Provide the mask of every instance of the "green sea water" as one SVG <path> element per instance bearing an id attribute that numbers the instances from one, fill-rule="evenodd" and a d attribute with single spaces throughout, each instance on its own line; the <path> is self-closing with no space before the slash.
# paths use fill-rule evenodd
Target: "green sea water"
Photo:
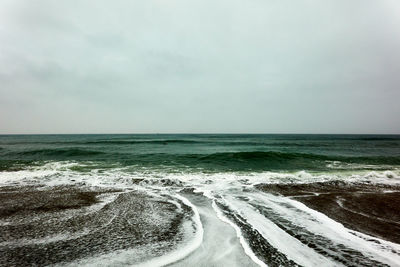
<path id="1" fill-rule="evenodd" d="M 230 134 L 144 134 L 142 135 L 0 135 L 0 170 L 5 171 L 35 165 L 45 164 L 49 161 L 56 161 L 93 162 L 92 166 L 111 167 L 115 165 L 145 167 L 153 169 L 175 171 L 186 170 L 210 172 L 237 171 L 325 171 L 343 169 L 397 169 L 400 165 L 400 135 L 270 135 Z"/>

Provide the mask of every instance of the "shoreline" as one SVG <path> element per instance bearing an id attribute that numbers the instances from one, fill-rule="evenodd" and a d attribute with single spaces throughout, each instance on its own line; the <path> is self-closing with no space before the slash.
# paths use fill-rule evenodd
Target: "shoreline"
<path id="1" fill-rule="evenodd" d="M 386 185 L 349 184 L 340 182 L 332 183 L 291 184 L 256 185 L 257 189 L 267 193 L 277 194 L 291 198 L 304 204 L 310 208 L 318 211 L 338 222 L 342 224 L 347 228 L 382 239 L 399 244 L 400 240 L 400 186 Z"/>

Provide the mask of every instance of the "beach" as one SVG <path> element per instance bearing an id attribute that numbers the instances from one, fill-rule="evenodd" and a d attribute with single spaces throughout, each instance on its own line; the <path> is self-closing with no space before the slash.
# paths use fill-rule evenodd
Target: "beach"
<path id="1" fill-rule="evenodd" d="M 400 266 L 400 140 L 400 136 L 270 135 L 86 135 L 44 136 L 0 136 L 0 266 L 48 265 L 55 266 L 262 266 Z"/>

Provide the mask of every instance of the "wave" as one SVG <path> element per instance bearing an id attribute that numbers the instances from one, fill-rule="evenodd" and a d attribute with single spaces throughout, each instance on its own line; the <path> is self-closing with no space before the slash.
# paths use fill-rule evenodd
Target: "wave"
<path id="1" fill-rule="evenodd" d="M 400 139 L 399 136 L 389 136 L 387 137 L 368 137 L 360 138 L 360 140 L 369 141 L 383 141 L 398 140 Z"/>
<path id="2" fill-rule="evenodd" d="M 84 141 L 34 141 L 12 142 L 8 142 L 5 144 L 10 145 L 38 144 L 53 145 L 94 145 L 98 144 L 103 145 L 118 145 L 141 144 L 166 144 L 173 143 L 186 144 L 205 143 L 205 141 L 187 140 L 176 139 L 172 140 L 168 139 L 162 139 L 158 140 L 98 140 L 88 141 L 82 140 Z"/>
<path id="3" fill-rule="evenodd" d="M 274 151 L 248 151 L 244 152 L 226 152 L 210 154 L 200 157 L 206 159 L 225 159 L 229 158 L 238 159 L 278 159 L 282 160 L 302 158 L 304 159 L 327 160 L 357 161 L 368 160 L 374 161 L 375 160 L 380 160 L 384 162 L 389 162 L 400 163 L 400 157 L 391 157 L 387 156 L 379 157 L 363 157 L 351 156 L 347 157 L 343 156 L 335 156 L 305 153 L 276 152 Z"/>
<path id="4" fill-rule="evenodd" d="M 84 141 L 32 141 L 10 142 L 2 143 L 8 145 L 139 145 L 143 144 L 154 145 L 181 144 L 199 144 L 223 146 L 256 146 L 279 147 L 329 147 L 333 145 L 328 142 L 321 142 L 315 143 L 311 141 L 309 142 L 272 142 L 267 140 L 263 141 L 240 141 L 218 140 L 198 140 L 176 139 L 160 139 L 158 140 L 100 140 Z M 399 146 L 399 144 L 395 142 L 386 143 L 383 145 L 392 146 Z M 375 139 L 377 140 L 388 141 L 395 141 L 395 139 Z M 374 146 L 382 146 L 381 142 L 379 142 Z M 361 139 L 364 140 L 376 140 L 374 139 Z"/>
<path id="5" fill-rule="evenodd" d="M 184 169 L 202 169 L 209 172 L 230 171 L 275 171 L 279 170 L 288 171 L 305 170 L 326 171 L 334 169 L 347 170 L 383 169 L 389 169 L 400 165 L 400 156 L 347 156 L 325 155 L 306 153 L 293 153 L 287 152 L 265 151 L 229 152 L 223 152 L 208 154 L 152 153 L 137 153 L 127 150 L 123 151 L 114 149 L 106 151 L 89 149 L 76 148 L 36 149 L 12 152 L 6 153 L 0 161 L 0 169 L 5 169 L 17 166 L 11 161 L 16 161 L 17 165 L 21 161 L 29 165 L 32 160 L 82 160 L 119 163 L 124 166 L 136 166 L 158 168 L 172 168 L 177 171 Z"/>
<path id="6" fill-rule="evenodd" d="M 264 166 L 277 167 L 287 168 L 291 169 L 299 167 L 305 167 L 303 168 L 311 167 L 311 169 L 320 168 L 326 169 L 326 164 L 318 166 L 314 163 L 338 162 L 370 164 L 400 165 L 400 157 L 392 156 L 384 156 L 380 157 L 376 156 L 372 157 L 359 157 L 355 156 L 351 157 L 325 155 L 301 153 L 278 152 L 270 151 L 266 152 L 262 151 L 251 151 L 249 152 L 239 152 L 217 153 L 206 155 L 200 155 L 196 156 L 192 155 L 189 157 L 196 157 L 202 161 L 228 163 L 237 163 L 241 164 L 248 163 L 258 164 L 256 163 L 264 164 Z"/>
<path id="7" fill-rule="evenodd" d="M 24 151 L 15 153 L 16 154 L 20 156 L 41 156 L 60 157 L 73 157 L 92 156 L 104 154 L 106 153 L 99 151 L 86 150 L 77 148 L 61 148 L 59 149 L 41 149 Z"/>
<path id="8" fill-rule="evenodd" d="M 166 139 L 163 139 L 159 140 L 105 140 L 93 141 L 81 142 L 84 144 L 95 144 L 112 145 L 116 145 L 120 144 L 124 145 L 129 144 L 162 144 L 164 145 L 172 143 L 185 144 L 189 144 L 204 143 L 204 141 L 186 140 L 177 139 L 173 140 Z"/>
<path id="9" fill-rule="evenodd" d="M 196 149 L 204 147 L 226 148 L 230 147 L 234 149 L 267 149 L 284 151 L 289 148 L 301 152 L 313 150 L 317 153 L 323 151 L 334 149 L 337 151 L 352 151 L 354 147 L 362 149 L 379 148 L 392 148 L 397 149 L 400 145 L 400 136 L 294 136 L 268 137 L 240 136 L 240 138 L 231 136 L 219 136 L 216 139 L 211 136 L 172 137 L 162 137 L 150 136 L 145 138 L 135 137 L 129 137 L 117 138 L 111 135 L 109 138 L 69 136 L 61 138 L 56 136 L 47 138 L 40 137 L 22 139 L 20 138 L 8 140 L 0 140 L 0 145 L 12 148 L 16 147 L 37 146 L 37 149 L 49 148 L 76 147 L 82 147 L 88 149 L 97 149 L 101 147 L 104 150 L 120 148 L 123 149 L 130 149 L 135 146 L 145 146 L 151 149 L 159 149 L 163 146 L 167 145 L 171 145 L 177 148 L 189 148 L 191 151 L 193 145 Z"/>
<path id="10" fill-rule="evenodd" d="M 74 161 L 48 161 L 41 164 L 37 162 L 28 167 L 22 168 L 15 167 L 2 170 L 0 174 L 0 185 L 8 185 L 16 183 L 29 184 L 45 183 L 50 185 L 69 184 L 83 184 L 97 186 L 111 186 L 115 188 L 128 188 L 134 186 L 165 188 L 184 188 L 188 183 L 196 187 L 208 186 L 212 187 L 216 183 L 224 183 L 229 187 L 233 184 L 247 185 L 278 184 L 307 184 L 312 183 L 322 188 L 328 186 L 337 186 L 343 183 L 364 183 L 373 185 L 380 184 L 386 184 L 391 185 L 400 184 L 400 170 L 358 170 L 342 171 L 332 170 L 319 172 L 309 171 L 251 171 L 247 172 L 239 171 L 224 171 L 210 172 L 200 169 L 189 169 L 178 171 L 173 168 L 159 168 L 136 166 L 111 165 L 107 163 L 90 161 L 86 162 L 72 160 Z"/>

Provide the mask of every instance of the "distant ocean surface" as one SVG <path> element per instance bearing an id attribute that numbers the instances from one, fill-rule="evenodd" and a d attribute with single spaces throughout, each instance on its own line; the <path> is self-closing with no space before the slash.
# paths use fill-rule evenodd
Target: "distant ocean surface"
<path id="1" fill-rule="evenodd" d="M 169 264 L 178 266 L 400 266 L 400 135 L 326 135 L 178 134 L 144 134 L 140 135 L 0 135 L 0 266 L 49 265 L 161 266 Z"/>

